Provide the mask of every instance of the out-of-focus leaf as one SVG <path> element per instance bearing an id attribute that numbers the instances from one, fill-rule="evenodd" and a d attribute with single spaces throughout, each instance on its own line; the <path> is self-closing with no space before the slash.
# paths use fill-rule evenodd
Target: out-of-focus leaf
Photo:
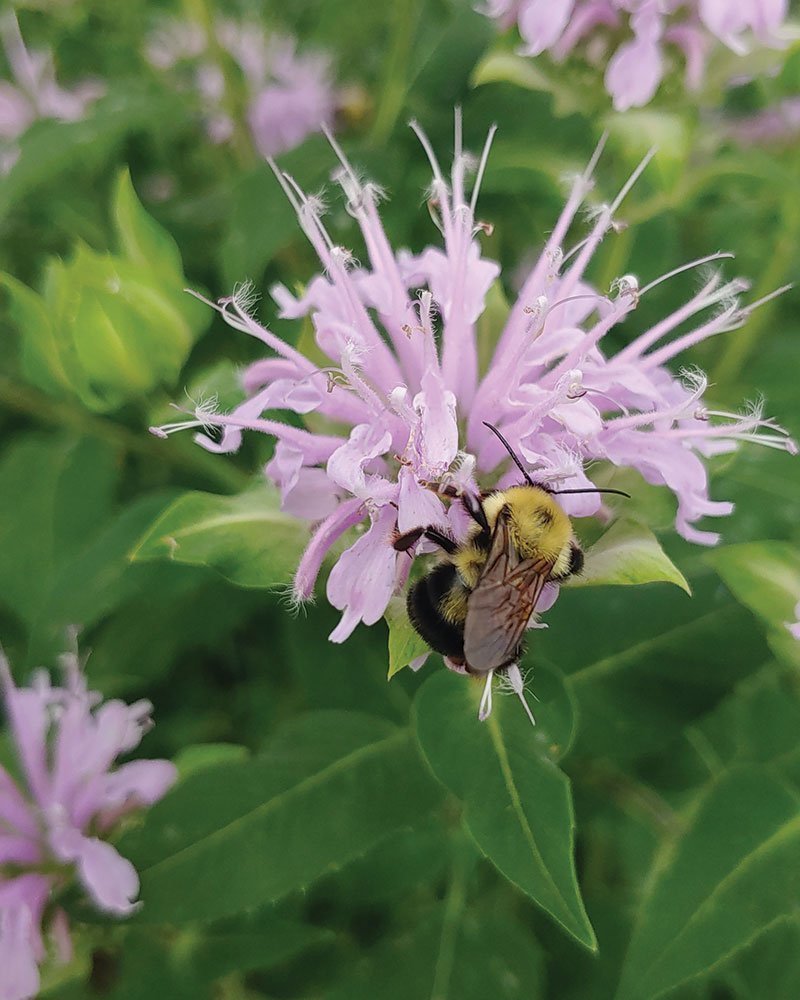
<path id="1" fill-rule="evenodd" d="M 715 711 L 688 729 L 687 738 L 712 772 L 737 764 L 756 763 L 771 766 L 788 778 L 796 774 L 800 762 L 800 681 L 794 668 L 769 663 L 750 678 L 743 680 Z"/>
<path id="2" fill-rule="evenodd" d="M 384 615 L 388 628 L 388 646 L 389 660 L 388 675 L 389 679 L 420 656 L 429 651 L 429 647 L 413 627 L 409 619 L 404 602 L 401 598 L 393 598 L 390 603 Z"/>
<path id="3" fill-rule="evenodd" d="M 621 149 L 628 161 L 637 162 L 652 148 L 658 149 L 651 174 L 659 175 L 668 185 L 679 177 L 692 145 L 692 134 L 686 116 L 668 113 L 663 109 L 629 109 L 624 114 L 612 113 L 606 116 L 605 123 L 611 137 L 611 143 Z"/>
<path id="4" fill-rule="evenodd" d="M 11 297 L 11 314 L 19 330 L 23 373 L 35 384 L 46 391 L 75 394 L 90 410 L 109 411 L 163 383 L 172 383 L 177 377 L 195 340 L 211 319 L 209 310 L 182 290 L 184 283 L 179 255 L 172 239 L 144 210 L 136 198 L 127 173 L 120 176 L 112 208 L 122 249 L 120 254 L 100 254 L 79 242 L 68 259 L 52 258 L 45 267 L 42 294 L 38 295 L 6 275 L 2 280 Z"/>
<path id="5" fill-rule="evenodd" d="M 94 164 L 102 163 L 113 149 L 121 143 L 127 134 L 138 129 L 152 127 L 154 120 L 164 129 L 172 122 L 179 121 L 182 110 L 180 101 L 165 88 L 155 89 L 129 80 L 111 88 L 109 93 L 92 107 L 86 118 L 75 122 L 63 122 L 50 119 L 37 121 L 20 139 L 20 157 L 0 187 L 0 219 L 39 186 L 55 179 L 59 174 L 80 164 L 84 171 Z"/>
<path id="6" fill-rule="evenodd" d="M 462 886 L 461 892 L 421 923 L 383 943 L 361 962 L 343 984 L 325 994 L 325 1000 L 346 1000 L 379 997 L 383 1000 L 409 1000 L 413 997 L 436 1000 L 537 1000 L 545 995 L 542 954 L 539 944 L 511 913 L 469 903 Z"/>
<path id="7" fill-rule="evenodd" d="M 526 89 L 546 92 L 553 97 L 556 113 L 561 116 L 584 112 L 586 108 L 585 100 L 580 90 L 573 88 L 564 78 L 549 70 L 544 69 L 544 63 L 539 60 L 535 61 L 527 57 L 504 51 L 495 50 L 488 53 L 478 64 L 473 71 L 472 84 L 477 87 L 492 83 L 508 83 Z"/>
<path id="8" fill-rule="evenodd" d="M 691 588 L 683 575 L 664 552 L 656 538 L 648 528 L 636 522 L 622 520 L 615 523 L 586 553 L 586 560 L 583 572 L 573 578 L 568 585 L 576 587 L 598 585 L 634 585 L 657 582 L 673 583 L 691 595 Z"/>
<path id="9" fill-rule="evenodd" d="M 477 321 L 477 337 L 479 370 L 483 373 L 488 372 L 493 354 L 510 312 L 510 306 L 500 281 L 496 280 L 490 287 L 486 295 L 485 308 Z"/>
<path id="10" fill-rule="evenodd" d="M 738 956 L 721 977 L 741 1000 L 760 1000 L 765 997 L 771 1000 L 795 1000 L 800 990 L 800 917 L 794 916 L 779 921 L 758 937 L 756 941 Z"/>
<path id="11" fill-rule="evenodd" d="M 451 836 L 435 812 L 429 819 L 415 820 L 412 826 L 397 831 L 384 838 L 367 853 L 316 884 L 310 894 L 312 906 L 323 900 L 329 907 L 372 907 L 394 903 L 439 879 L 450 863 L 452 851 Z"/>
<path id="12" fill-rule="evenodd" d="M 475 718 L 480 688 L 471 680 L 441 671 L 423 684 L 414 703 L 414 722 L 417 739 L 424 755 L 436 777 L 464 802 L 464 824 L 480 848 L 504 876 L 523 890 L 584 946 L 594 951 L 597 944 L 580 896 L 573 858 L 574 819 L 569 781 L 550 758 L 550 738 L 546 706 L 536 706 L 542 721 L 534 730 L 515 698 L 495 698 L 495 711 L 484 725 Z"/>
<path id="13" fill-rule="evenodd" d="M 547 616 L 549 627 L 530 641 L 533 662 L 557 663 L 567 676 L 567 684 L 577 702 L 581 722 L 576 740 L 575 753 L 624 760 L 652 751 L 681 736 L 686 725 L 714 707 L 736 682 L 769 657 L 769 650 L 754 621 L 745 616 L 710 577 L 692 579 L 694 596 L 690 601 L 674 587 L 566 588 Z"/>
<path id="14" fill-rule="evenodd" d="M 175 923 L 216 918 L 239 912 L 306 886 L 327 871 L 357 857 L 383 836 L 417 819 L 435 804 L 436 792 L 411 746 L 408 734 L 379 719 L 357 713 L 330 712 L 304 715 L 283 726 L 265 754 L 246 762 L 212 767 L 190 776 L 150 812 L 142 828 L 129 834 L 121 850 L 133 859 L 142 876 L 143 920 Z"/>
<path id="15" fill-rule="evenodd" d="M 260 281 L 264 269 L 275 254 L 296 239 L 302 239 L 302 233 L 294 211 L 279 183 L 267 165 L 263 164 L 240 178 L 233 193 L 229 228 L 221 249 L 223 278 L 231 290 L 237 282 L 248 280 Z M 305 190 L 314 191 L 327 180 L 336 160 L 325 139 L 315 136 L 306 141 L 301 147 L 281 157 L 281 169 L 292 175 Z"/>
<path id="16" fill-rule="evenodd" d="M 190 775 L 216 765 L 241 762 L 248 758 L 249 752 L 246 747 L 231 743 L 209 743 L 185 746 L 174 759 L 180 778 L 185 779 Z"/>
<path id="17" fill-rule="evenodd" d="M 685 829 L 674 843 L 669 843 L 656 861 L 650 887 L 642 902 L 618 992 L 618 1000 L 646 1000 L 657 997 L 717 964 L 750 941 L 780 917 L 795 909 L 800 886 L 800 800 L 786 785 L 757 768 L 734 769 L 712 785 L 687 818 Z"/>
<path id="18" fill-rule="evenodd" d="M 800 551 L 786 543 L 766 541 L 725 547 L 708 553 L 706 557 L 738 600 L 762 619 L 771 629 L 770 643 L 776 654 L 788 662 L 800 666 L 800 643 L 789 634 L 786 625 L 797 620 L 795 609 L 800 602 Z"/>
<path id="19" fill-rule="evenodd" d="M 17 440 L 6 451 L 0 460 L 0 550 L 4 554 L 0 564 L 0 600 L 30 626 L 38 618 L 58 571 L 90 541 L 105 522 L 110 512 L 112 491 L 116 477 L 115 453 L 104 444 L 94 439 L 74 439 L 31 435 Z"/>
<path id="20" fill-rule="evenodd" d="M 174 240 L 145 210 L 135 192 L 129 171 L 125 169 L 119 173 L 115 187 L 112 202 L 113 217 L 121 250 L 124 256 L 132 262 L 160 274 L 164 278 L 171 277 L 178 281 L 183 279 L 183 269 L 180 253 Z"/>
<path id="21" fill-rule="evenodd" d="M 132 566 L 127 557 L 131 545 L 140 537 L 142 532 L 169 500 L 172 494 L 166 492 L 140 498 L 104 525 L 82 550 L 58 569 L 51 582 L 46 599 L 38 618 L 31 654 L 34 659 L 49 659 L 52 652 L 48 645 L 55 642 L 57 651 L 63 648 L 64 631 L 68 625 L 78 625 L 83 629 L 91 627 L 117 606 L 134 597 L 152 581 L 155 575 L 152 567 Z"/>
<path id="22" fill-rule="evenodd" d="M 130 554 L 133 560 L 166 559 L 193 565 L 210 566 L 227 579 L 240 586 L 268 588 L 282 585 L 290 581 L 307 538 L 307 530 L 300 521 L 280 511 L 278 493 L 263 483 L 237 496 L 223 496 L 198 492 L 187 493 L 170 505 L 143 536 Z"/>
<path id="23" fill-rule="evenodd" d="M 8 294 L 8 310 L 12 321 L 19 330 L 25 332 L 21 339 L 20 356 L 20 368 L 25 378 L 50 393 L 58 394 L 70 388 L 72 380 L 65 365 L 70 359 L 62 359 L 51 320 L 44 301 L 40 295 L 9 274 L 0 274 L 0 285 Z"/>

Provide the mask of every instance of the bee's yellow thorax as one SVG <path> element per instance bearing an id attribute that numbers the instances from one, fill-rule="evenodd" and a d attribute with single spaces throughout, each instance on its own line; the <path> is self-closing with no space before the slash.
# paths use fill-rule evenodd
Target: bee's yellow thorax
<path id="1" fill-rule="evenodd" d="M 544 557 L 555 564 L 556 572 L 569 565 L 569 544 L 572 537 L 571 522 L 554 498 L 540 488 L 526 485 L 520 485 L 492 494 L 482 502 L 489 524 L 493 528 L 500 510 L 506 507 L 510 513 L 509 529 L 512 542 L 524 558 Z"/>

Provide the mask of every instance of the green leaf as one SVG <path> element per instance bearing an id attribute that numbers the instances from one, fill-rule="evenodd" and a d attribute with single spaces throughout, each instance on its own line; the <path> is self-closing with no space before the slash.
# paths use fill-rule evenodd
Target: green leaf
<path id="1" fill-rule="evenodd" d="M 744 1000 L 796 1000 L 800 991 L 800 917 L 795 916 L 778 921 L 737 957 L 731 968 L 726 970 L 724 978 L 736 995 Z"/>
<path id="2" fill-rule="evenodd" d="M 657 582 L 672 582 L 691 596 L 691 589 L 685 578 L 664 552 L 655 536 L 647 527 L 636 522 L 623 520 L 615 523 L 608 530 L 586 553 L 585 565 L 582 573 L 573 578 L 568 585 L 577 587 L 599 585 L 634 585 Z"/>
<path id="3" fill-rule="evenodd" d="M 413 713 L 416 736 L 423 753 L 436 777 L 464 802 L 464 825 L 482 851 L 504 876 L 529 895 L 580 943 L 593 951 L 597 945 L 581 899 L 574 866 L 574 818 L 569 781 L 550 758 L 549 712 L 546 705 L 536 706 L 540 724 L 533 730 L 516 698 L 496 697 L 493 715 L 483 725 L 475 718 L 481 688 L 472 680 L 441 671 L 426 681 L 415 699 Z"/>
<path id="4" fill-rule="evenodd" d="M 694 598 L 690 601 L 675 587 L 566 588 L 547 616 L 549 628 L 537 634 L 532 651 L 537 663 L 557 663 L 567 676 L 568 685 L 577 702 L 581 721 L 574 752 L 592 757 L 607 756 L 620 762 L 664 747 L 670 739 L 680 739 L 687 724 L 711 709 L 729 692 L 732 685 L 769 657 L 769 650 L 754 621 L 745 616 L 710 575 L 693 579 Z"/>
<path id="5" fill-rule="evenodd" d="M 145 210 L 137 196 L 128 169 L 124 168 L 118 175 L 114 190 L 112 205 L 113 217 L 122 252 L 131 261 L 160 275 L 162 279 L 168 277 L 180 282 L 184 278 L 181 257 L 177 245 L 168 232 L 159 225 Z"/>
<path id="6" fill-rule="evenodd" d="M 40 295 L 9 274 L 0 273 L 0 284 L 8 294 L 8 309 L 10 317 L 20 334 L 20 367 L 26 380 L 49 393 L 58 395 L 69 389 L 71 381 L 59 357 L 59 349 L 50 317 L 44 301 Z"/>
<path id="7" fill-rule="evenodd" d="M 110 513 L 112 493 L 117 473 L 115 453 L 98 440 L 31 435 L 19 438 L 7 449 L 0 460 L 0 551 L 4 552 L 0 565 L 0 601 L 30 626 L 36 622 L 60 568 L 77 555 L 95 535 Z"/>
<path id="8" fill-rule="evenodd" d="M 795 669 L 784 665 L 768 664 L 756 673 L 740 682 L 731 694 L 714 711 L 687 730 L 687 739 L 713 774 L 734 764 L 757 763 L 775 768 L 783 777 L 796 778 L 800 761 L 800 681 Z"/>
<path id="9" fill-rule="evenodd" d="M 240 762 L 246 760 L 249 755 L 247 748 L 237 744 L 229 743 L 203 743 L 184 747 L 174 759 L 180 778 L 185 779 L 190 775 L 216 765 Z"/>
<path id="10" fill-rule="evenodd" d="M 417 924 L 384 942 L 362 961 L 340 986 L 325 995 L 325 1000 L 353 1000 L 357 998 L 455 1000 L 537 1000 L 545 996 L 542 950 L 525 926 L 512 914 L 493 906 L 468 903 L 463 891 Z"/>
<path id="11" fill-rule="evenodd" d="M 649 1000 L 712 968 L 754 938 L 777 919 L 795 909 L 800 887 L 800 800 L 783 783 L 757 768 L 740 768 L 725 775 L 705 793 L 687 819 L 685 828 L 673 844 L 669 842 L 656 860 L 648 894 L 643 899 L 622 976 L 617 1000 Z"/>
<path id="12" fill-rule="evenodd" d="M 509 83 L 525 89 L 546 92 L 553 97 L 556 114 L 561 116 L 585 112 L 585 102 L 580 91 L 571 86 L 555 73 L 544 69 L 544 63 L 540 60 L 535 61 L 527 57 L 503 51 L 494 51 L 488 53 L 477 65 L 473 72 L 471 81 L 473 86 L 477 87 L 492 83 Z"/>
<path id="13" fill-rule="evenodd" d="M 800 553 L 789 544 L 775 541 L 764 541 L 730 546 L 708 553 L 706 557 L 736 598 L 767 624 L 771 630 L 770 644 L 776 653 L 787 662 L 800 666 L 800 643 L 790 635 L 786 627 L 797 620 L 795 609 L 800 602 Z"/>
<path id="14" fill-rule="evenodd" d="M 280 511 L 278 492 L 264 484 L 259 485 L 237 496 L 223 496 L 199 492 L 187 493 L 170 505 L 143 536 L 131 553 L 132 560 L 165 559 L 193 565 L 210 566 L 231 582 L 244 587 L 270 588 L 285 584 L 291 579 L 301 552 L 307 541 L 307 530 L 301 522 Z"/>
<path id="15" fill-rule="evenodd" d="M 388 639 L 388 651 L 389 657 L 388 680 L 397 673 L 417 658 L 430 651 L 428 646 L 411 624 L 406 609 L 405 601 L 400 598 L 393 598 L 390 602 L 384 615 L 389 630 Z"/>
<path id="16" fill-rule="evenodd" d="M 271 171 L 263 163 L 255 171 L 240 176 L 233 192 L 229 228 L 221 248 L 222 266 L 224 280 L 231 289 L 236 282 L 248 279 L 259 281 L 265 267 L 278 251 L 302 235 L 294 210 Z M 312 137 L 298 148 L 281 157 L 281 168 L 292 175 L 305 190 L 314 190 L 327 180 L 333 161 L 331 150 L 322 138 Z"/>
<path id="17" fill-rule="evenodd" d="M 86 176 L 91 177 L 96 164 L 104 162 L 129 133 L 154 127 L 156 121 L 161 129 L 169 130 L 171 124 L 180 122 L 185 113 L 180 100 L 166 88 L 138 83 L 130 79 L 112 82 L 108 94 L 92 106 L 88 115 L 80 121 L 68 122 L 45 118 L 35 122 L 20 139 L 20 155 L 0 189 L 0 219 L 40 186 L 53 181 L 61 174 L 77 168 Z"/>
<path id="18" fill-rule="evenodd" d="M 142 876 L 143 920 L 176 923 L 211 919 L 236 913 L 305 887 L 324 873 L 364 853 L 372 844 L 398 828 L 418 820 L 437 800 L 436 792 L 414 752 L 408 734 L 379 719 L 357 713 L 319 712 L 296 718 L 281 729 L 264 754 L 249 761 L 210 767 L 191 775 L 149 813 L 143 827 L 130 833 L 119 849 L 133 860 Z"/>
<path id="19" fill-rule="evenodd" d="M 489 371 L 493 355 L 510 313 L 510 306 L 506 297 L 502 284 L 499 280 L 495 280 L 490 287 L 486 295 L 484 310 L 478 318 L 476 331 L 478 350 L 478 361 L 479 369 L 483 374 Z"/>

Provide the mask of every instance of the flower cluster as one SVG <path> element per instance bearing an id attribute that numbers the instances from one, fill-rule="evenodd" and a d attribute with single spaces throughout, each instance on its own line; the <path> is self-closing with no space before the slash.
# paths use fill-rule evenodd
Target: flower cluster
<path id="1" fill-rule="evenodd" d="M 234 101 L 230 93 L 222 60 L 231 59 L 239 69 L 246 94 L 246 117 L 253 144 L 263 157 L 275 156 L 296 147 L 310 134 L 331 123 L 337 106 L 337 96 L 331 80 L 330 60 L 321 52 L 296 53 L 295 41 L 287 37 L 267 35 L 260 25 L 222 19 L 216 23 L 212 39 L 198 23 L 168 20 L 151 35 L 146 48 L 146 56 L 153 66 L 163 71 L 188 72 L 203 105 L 207 132 L 213 143 L 225 143 L 235 132 Z"/>
<path id="2" fill-rule="evenodd" d="M 615 353 L 602 352 L 603 337 L 634 313 L 640 299 L 675 274 L 729 255 L 718 253 L 642 284 L 629 274 L 618 279 L 606 294 L 586 283 L 585 271 L 603 237 L 615 224 L 615 213 L 647 162 L 641 164 L 613 202 L 596 208 L 590 232 L 566 251 L 561 247 L 592 185 L 591 176 L 602 145 L 583 174 L 574 179 L 566 204 L 496 339 L 486 371 L 479 362 L 479 327 L 489 289 L 501 274 L 497 263 L 483 258 L 477 237 L 489 227 L 476 220 L 476 205 L 494 131 L 477 162 L 464 152 L 457 116 L 454 162 L 447 180 L 425 134 L 413 123 L 433 170 L 428 207 L 445 243 L 416 253 L 391 248 L 378 215 L 379 189 L 361 181 L 333 138 L 328 137 L 342 165 L 334 176 L 363 237 L 368 264 L 357 264 L 350 252 L 334 243 L 323 222 L 322 202 L 303 193 L 292 178 L 274 168 L 324 269 L 296 296 L 280 283 L 270 290 L 282 318 L 310 317 L 318 346 L 331 363 L 323 368 L 255 321 L 247 286 L 214 306 L 231 326 L 260 340 L 273 355 L 250 366 L 243 378 L 249 398 L 229 415 L 198 408 L 190 420 L 152 429 L 159 437 L 186 427 L 221 429 L 221 437 L 199 432 L 196 440 L 211 452 L 235 452 L 247 428 L 276 437 L 277 445 L 265 473 L 279 487 L 284 510 L 317 524 L 294 578 L 295 600 L 310 600 L 325 554 L 350 529 L 367 521 L 367 530 L 341 554 L 328 577 L 327 597 L 343 614 L 330 639 L 343 642 L 359 622 L 374 623 L 382 616 L 393 593 L 405 582 L 411 559 L 392 547 L 393 532 L 438 524 L 460 536 L 465 515 L 458 503 L 447 509 L 432 485 L 455 493 L 518 481 L 513 469 L 504 471 L 505 451 L 483 421 L 496 425 L 527 462 L 535 479 L 565 488 L 592 487 L 586 468 L 598 461 L 635 468 L 650 483 L 667 485 L 678 499 L 677 529 L 686 539 L 713 545 L 719 536 L 696 526 L 702 517 L 728 515 L 733 505 L 709 499 L 705 457 L 735 450 L 745 440 L 795 452 L 794 443 L 754 405 L 741 415 L 711 409 L 702 401 L 708 380 L 698 371 L 674 375 L 666 365 L 696 343 L 741 326 L 757 303 L 741 307 L 737 297 L 748 285 L 708 271 L 695 295 Z M 590 494 L 562 497 L 568 515 L 589 515 L 599 510 L 600 497 Z M 284 410 L 292 420 L 265 419 L 264 412 Z M 471 193 L 467 190 L 468 169 L 477 169 Z M 313 430 L 296 426 L 313 413 Z"/>
<path id="3" fill-rule="evenodd" d="M 51 118 L 67 122 L 79 120 L 85 116 L 88 107 L 105 92 L 104 84 L 95 80 L 86 80 L 69 89 L 61 88 L 56 80 L 52 53 L 47 51 L 29 51 L 26 47 L 13 11 L 7 11 L 0 19 L 0 38 L 13 81 L 0 81 L 0 174 L 8 173 L 20 155 L 16 142 L 35 120 Z"/>
<path id="4" fill-rule="evenodd" d="M 523 43 L 522 53 L 533 57 L 547 50 L 557 60 L 563 60 L 579 47 L 590 64 L 605 67 L 605 85 L 618 112 L 649 103 L 666 73 L 669 56 L 677 54 L 683 57 L 687 87 L 698 88 L 703 78 L 706 62 L 715 43 L 720 42 L 738 54 L 746 54 L 751 34 L 762 46 L 781 46 L 780 31 L 788 13 L 787 0 L 570 0 L 488 0 L 486 13 L 507 28 L 516 21 Z"/>
<path id="5" fill-rule="evenodd" d="M 57 893 L 76 879 L 97 908 L 121 917 L 134 911 L 139 882 L 135 869 L 108 841 L 123 817 L 160 799 L 176 779 L 175 767 L 167 760 L 137 760 L 113 767 L 117 757 L 134 749 L 150 725 L 150 702 L 141 701 L 129 706 L 118 700 L 102 703 L 99 695 L 88 690 L 75 653 L 63 657 L 65 686 L 53 687 L 46 672 L 37 673 L 30 687 L 16 688 L 6 661 L 0 654 L 0 676 L 12 742 L 19 761 L 19 778 L 0 765 L 0 1000 L 24 1000 L 39 993 L 39 966 L 48 955 L 48 938 L 60 960 L 68 961 L 71 949 L 67 917 L 55 902 Z"/>

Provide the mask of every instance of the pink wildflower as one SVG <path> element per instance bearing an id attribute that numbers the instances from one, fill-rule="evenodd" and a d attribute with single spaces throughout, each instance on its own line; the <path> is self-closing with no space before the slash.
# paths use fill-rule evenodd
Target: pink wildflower
<path id="1" fill-rule="evenodd" d="M 747 283 L 709 274 L 691 299 L 609 356 L 600 347 L 606 333 L 633 314 L 641 297 L 675 274 L 729 255 L 717 253 L 641 285 L 633 275 L 620 278 L 607 293 L 596 292 L 584 279 L 587 264 L 614 222 L 615 213 L 648 160 L 642 163 L 614 201 L 597 209 L 589 234 L 565 254 L 561 247 L 588 192 L 598 151 L 584 174 L 575 179 L 565 206 L 505 323 L 486 373 L 479 369 L 477 324 L 500 266 L 482 257 L 478 237 L 487 228 L 474 214 L 494 130 L 489 134 L 469 193 L 466 174 L 477 164 L 462 149 L 461 122 L 457 116 L 454 162 L 447 180 L 423 131 L 413 124 L 433 168 L 429 209 L 445 243 L 416 253 L 392 249 L 378 215 L 379 189 L 361 181 L 335 141 L 329 138 L 341 165 L 335 176 L 367 247 L 363 266 L 333 240 L 322 222 L 322 204 L 272 165 L 324 269 L 296 296 L 280 283 L 270 290 L 282 318 L 310 317 L 317 344 L 331 364 L 323 368 L 255 321 L 248 286 L 214 306 L 231 326 L 260 340 L 273 354 L 244 373 L 248 400 L 229 415 L 198 408 L 190 420 L 152 429 L 159 436 L 187 427 L 221 429 L 218 442 L 201 432 L 195 439 L 211 452 L 235 452 L 247 428 L 273 436 L 278 442 L 265 473 L 280 488 L 284 510 L 317 523 L 294 580 L 295 599 L 310 599 L 325 555 L 347 530 L 366 521 L 367 531 L 340 556 L 328 579 L 327 599 L 344 614 L 330 639 L 343 642 L 359 622 L 375 623 L 408 574 L 410 559 L 392 548 L 393 531 L 438 524 L 462 534 L 465 514 L 458 503 L 447 508 L 430 484 L 474 491 L 478 485 L 515 483 L 515 470 L 501 474 L 506 452 L 483 422 L 496 424 L 523 456 L 537 479 L 567 488 L 590 487 L 586 466 L 598 460 L 635 468 L 651 483 L 668 485 L 678 499 L 677 529 L 686 539 L 713 545 L 719 536 L 695 526 L 702 517 L 729 515 L 733 505 L 710 500 L 704 457 L 735 450 L 743 440 L 794 451 L 794 443 L 755 406 L 742 415 L 711 410 L 702 402 L 707 378 L 695 370 L 676 377 L 665 365 L 692 345 L 740 326 L 755 306 L 741 307 L 736 299 Z M 601 498 L 590 494 L 562 498 L 567 514 L 588 515 L 597 511 Z M 292 422 L 263 418 L 266 411 L 286 411 Z M 294 425 L 313 412 L 314 430 Z M 695 321 L 688 331 L 668 339 L 681 325 Z"/>
<path id="2" fill-rule="evenodd" d="M 725 134 L 743 146 L 793 142 L 800 133 L 800 97 L 790 97 L 777 102 L 754 114 L 730 120 L 723 125 Z"/>
<path id="3" fill-rule="evenodd" d="M 105 92 L 105 86 L 97 80 L 86 80 L 68 90 L 59 86 L 56 80 L 52 52 L 30 51 L 25 46 L 14 12 L 8 11 L 0 19 L 0 38 L 14 83 L 0 80 L 0 173 L 7 173 L 16 161 L 19 151 L 14 142 L 37 120 L 51 118 L 66 122 L 77 121 L 84 117 L 89 106 Z"/>
<path id="4" fill-rule="evenodd" d="M 800 640 L 800 601 L 795 608 L 795 618 L 798 620 L 793 623 L 786 623 L 787 628 L 794 638 Z"/>
<path id="5" fill-rule="evenodd" d="M 523 43 L 522 53 L 534 57 L 547 50 L 559 62 L 581 46 L 586 59 L 594 65 L 605 66 L 605 84 L 617 111 L 647 104 L 654 96 L 667 69 L 669 56 L 680 55 L 684 60 L 687 86 L 695 90 L 701 83 L 708 55 L 717 41 L 741 56 L 747 53 L 753 38 L 762 45 L 776 47 L 783 45 L 779 32 L 788 14 L 788 0 L 571 0 L 490 0 L 484 11 L 506 29 L 516 21 Z"/>
<path id="6" fill-rule="evenodd" d="M 268 36 L 258 24 L 220 20 L 215 27 L 215 41 L 238 66 L 246 92 L 245 116 L 254 146 L 263 157 L 278 155 L 296 147 L 309 135 L 332 123 L 337 103 L 337 96 L 331 80 L 330 58 L 319 52 L 297 53 L 294 40 L 281 36 Z M 173 21 L 164 23 L 150 38 L 146 52 L 148 59 L 157 69 L 189 68 L 205 109 L 207 131 L 213 142 L 223 143 L 230 139 L 235 130 L 224 71 L 214 59 L 213 48 L 201 27 L 190 22 Z"/>
<path id="7" fill-rule="evenodd" d="M 0 1000 L 24 1000 L 39 993 L 38 967 L 48 957 L 47 938 L 52 941 L 57 958 L 67 961 L 71 950 L 66 916 L 56 903 L 57 892 L 76 879 L 97 908 L 120 917 L 134 911 L 140 880 L 131 864 L 107 840 L 125 815 L 160 800 L 176 778 L 175 766 L 165 760 L 137 760 L 114 767 L 115 758 L 134 749 L 150 725 L 150 702 L 141 701 L 129 706 L 117 700 L 100 704 L 101 696 L 88 690 L 75 653 L 64 656 L 65 687 L 53 687 L 45 670 L 36 674 L 31 688 L 16 688 L 6 659 L 0 653 L 0 677 L 11 736 L 20 764 L 20 781 L 0 766 Z"/>

